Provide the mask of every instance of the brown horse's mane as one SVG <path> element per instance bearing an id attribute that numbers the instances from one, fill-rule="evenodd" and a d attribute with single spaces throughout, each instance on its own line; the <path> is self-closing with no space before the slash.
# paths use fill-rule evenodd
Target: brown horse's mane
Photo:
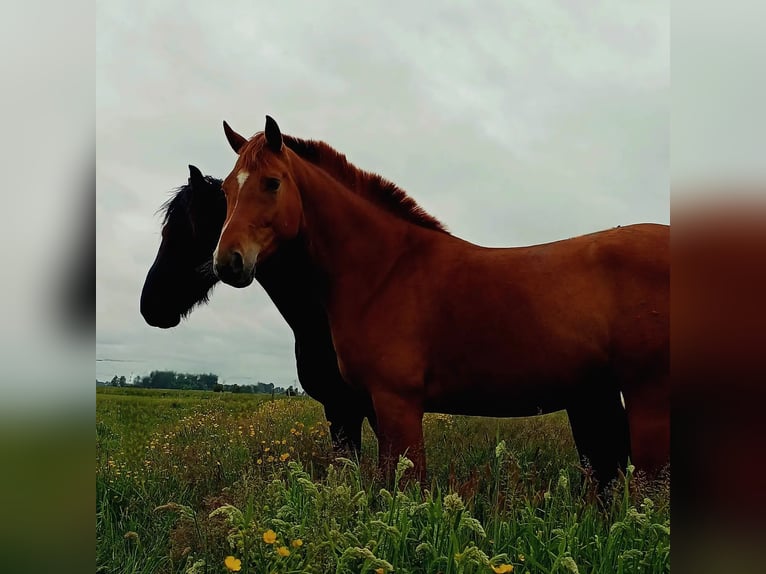
<path id="1" fill-rule="evenodd" d="M 344 154 L 339 152 L 323 141 L 302 139 L 282 134 L 284 144 L 303 159 L 322 169 L 344 186 L 400 218 L 423 227 L 448 234 L 445 225 L 428 213 L 411 197 L 407 193 L 392 182 L 377 174 L 360 169 L 349 162 Z M 258 132 L 248 142 L 241 153 L 249 155 L 249 161 L 255 161 L 263 148 L 265 138 L 259 136 L 264 132 Z"/>

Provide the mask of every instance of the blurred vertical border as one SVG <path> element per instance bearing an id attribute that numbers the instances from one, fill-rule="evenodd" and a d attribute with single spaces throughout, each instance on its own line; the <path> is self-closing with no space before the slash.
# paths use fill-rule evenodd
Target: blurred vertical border
<path id="1" fill-rule="evenodd" d="M 94 567 L 94 442 L 95 404 L 93 373 L 95 322 L 95 130 L 95 2 L 30 0 L 6 5 L 0 27 L 2 77 L 2 208 L 2 291 L 0 299 L 0 466 L 0 563 L 4 572 L 85 572 Z"/>
<path id="2" fill-rule="evenodd" d="M 672 363 L 673 379 L 672 414 L 672 564 L 675 572 L 763 572 L 763 542 L 766 538 L 766 491 L 763 487 L 766 468 L 766 209 L 766 75 L 764 71 L 766 3 L 739 0 L 723 3 L 675 0 L 671 10 L 671 163 L 672 167 L 671 232 Z"/>

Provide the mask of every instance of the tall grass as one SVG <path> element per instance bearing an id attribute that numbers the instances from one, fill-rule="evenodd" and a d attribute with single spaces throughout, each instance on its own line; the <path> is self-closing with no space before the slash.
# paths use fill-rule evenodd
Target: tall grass
<path id="1" fill-rule="evenodd" d="M 669 478 L 650 482 L 630 474 L 599 495 L 577 460 L 565 413 L 522 419 L 498 419 L 427 415 L 424 422 L 429 473 L 428 488 L 398 481 L 394 489 L 386 489 L 376 472 L 376 442 L 366 426 L 361 462 L 338 457 L 331 449 L 328 427 L 319 404 L 310 399 L 195 392 L 134 393 L 99 391 L 97 398 L 97 568 L 100 572 L 228 572 L 224 561 L 243 572 L 397 572 L 458 573 L 503 571 L 604 573 L 669 571 Z M 403 472 L 409 462 L 402 458 L 398 471 Z"/>

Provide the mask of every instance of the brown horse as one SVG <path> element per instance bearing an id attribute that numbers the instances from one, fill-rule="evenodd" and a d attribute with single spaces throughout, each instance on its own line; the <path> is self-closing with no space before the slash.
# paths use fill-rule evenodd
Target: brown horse
<path id="1" fill-rule="evenodd" d="M 265 131 L 247 140 L 223 124 L 230 144 L 240 157 L 222 185 L 227 198 L 227 217 L 214 256 L 214 269 L 222 281 L 240 288 L 252 283 L 255 267 L 272 257 L 282 244 L 299 239 L 318 278 L 318 295 L 326 310 L 341 372 L 348 384 L 365 390 L 372 398 L 378 425 L 380 464 L 389 476 L 397 457 L 405 452 L 414 462 L 418 478 L 425 479 L 422 416 L 425 411 L 488 416 L 529 416 L 567 408 L 575 436 L 599 437 L 613 454 L 620 436 L 619 391 L 623 391 L 630 428 L 631 456 L 637 467 L 653 472 L 669 461 L 669 226 L 649 224 L 632 225 L 532 247 L 485 248 L 452 236 L 398 188 L 347 163 L 344 157 L 322 142 L 310 142 L 314 162 L 285 145 L 277 123 L 267 116 Z"/>

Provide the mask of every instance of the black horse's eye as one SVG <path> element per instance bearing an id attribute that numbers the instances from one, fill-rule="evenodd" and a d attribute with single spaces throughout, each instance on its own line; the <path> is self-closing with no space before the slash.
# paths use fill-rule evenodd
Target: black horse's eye
<path id="1" fill-rule="evenodd" d="M 265 178 L 265 187 L 267 191 L 272 192 L 276 192 L 279 188 L 281 181 L 277 178 Z"/>

